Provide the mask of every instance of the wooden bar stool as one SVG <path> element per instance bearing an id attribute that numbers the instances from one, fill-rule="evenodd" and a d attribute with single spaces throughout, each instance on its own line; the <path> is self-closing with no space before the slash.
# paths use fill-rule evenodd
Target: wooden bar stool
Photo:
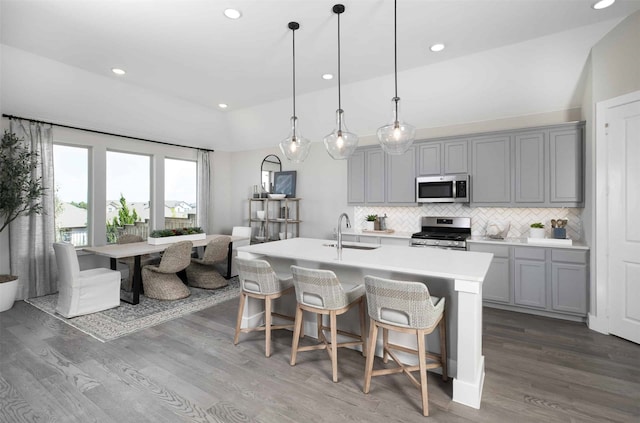
<path id="1" fill-rule="evenodd" d="M 342 347 L 362 345 L 362 355 L 366 357 L 365 326 L 365 317 L 363 304 L 364 296 L 364 288 L 362 284 L 344 289 L 334 272 L 327 270 L 308 269 L 297 266 L 291 266 L 297 302 L 295 324 L 290 365 L 295 365 L 298 352 L 313 350 L 324 349 L 328 352 L 332 363 L 332 376 L 333 382 L 338 382 L 337 365 L 337 348 Z M 299 347 L 299 337 L 302 329 L 303 311 L 306 311 L 317 314 L 318 338 L 321 343 L 317 345 Z M 337 316 L 345 313 L 356 305 L 359 306 L 360 319 L 360 335 L 355 334 L 337 329 Z M 358 341 L 338 343 L 337 338 L 338 334 L 357 339 Z M 330 327 L 323 326 L 322 315 L 329 315 Z M 327 340 L 324 334 L 325 329 L 330 331 L 330 341 Z"/>
<path id="2" fill-rule="evenodd" d="M 270 357 L 271 353 L 271 331 L 280 329 L 293 328 L 294 324 L 272 325 L 272 316 L 292 321 L 294 320 L 292 316 L 287 316 L 272 312 L 272 300 L 276 299 L 294 290 L 291 276 L 284 277 L 280 277 L 276 274 L 267 261 L 261 260 L 252 260 L 235 258 L 235 262 L 238 270 L 241 285 L 240 302 L 238 312 L 234 341 L 234 345 L 238 345 L 240 332 L 265 331 L 265 353 L 266 357 Z M 254 328 L 240 328 L 247 296 L 265 301 L 265 325 Z"/>
<path id="3" fill-rule="evenodd" d="M 414 384 L 421 390 L 423 411 L 424 416 L 429 416 L 427 382 L 426 370 L 442 367 L 442 380 L 447 381 L 445 298 L 431 297 L 425 283 L 398 281 L 369 276 L 365 276 L 366 295 L 370 320 L 369 345 L 367 349 L 371 352 L 367 358 L 365 370 L 364 393 L 369 393 L 372 376 L 405 373 Z M 373 366 L 378 328 L 383 328 L 383 362 L 387 363 L 390 355 L 398 367 L 373 371 Z M 388 330 L 417 335 L 417 351 L 406 347 L 388 343 Z M 437 326 L 439 328 L 440 340 L 440 355 L 428 353 L 425 348 L 425 336 L 433 331 Z M 392 350 L 396 350 L 418 355 L 419 365 L 407 366 L 400 362 Z M 420 382 L 410 373 L 414 371 L 420 371 Z"/>

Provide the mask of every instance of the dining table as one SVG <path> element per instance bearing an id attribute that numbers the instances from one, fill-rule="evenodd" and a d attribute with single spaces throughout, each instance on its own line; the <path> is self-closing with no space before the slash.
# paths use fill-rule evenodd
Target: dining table
<path id="1" fill-rule="evenodd" d="M 83 251 L 92 253 L 110 258 L 110 266 L 112 270 L 116 270 L 118 259 L 134 257 L 134 272 L 131 292 L 121 291 L 121 300 L 134 305 L 139 304 L 142 287 L 141 262 L 141 257 L 147 254 L 160 253 L 174 243 L 168 243 L 157 245 L 150 244 L 146 241 L 122 244 L 112 244 L 101 246 L 94 246 L 84 247 Z M 225 278 L 231 278 L 231 273 L 233 254 L 233 241 L 247 240 L 249 237 L 217 234 L 212 234 L 201 240 L 192 240 L 193 247 L 202 247 L 207 245 L 211 241 L 223 236 L 232 238 L 228 248 L 227 263 L 227 270 Z"/>

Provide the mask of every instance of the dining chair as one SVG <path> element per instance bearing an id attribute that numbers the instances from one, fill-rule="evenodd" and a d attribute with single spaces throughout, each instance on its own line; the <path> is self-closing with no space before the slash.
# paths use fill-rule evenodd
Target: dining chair
<path id="1" fill-rule="evenodd" d="M 233 246 L 231 268 L 230 272 L 228 272 L 228 276 L 235 276 L 239 274 L 235 261 L 235 257 L 237 256 L 237 248 L 243 246 L 250 245 L 251 238 L 252 232 L 252 228 L 243 226 L 234 226 L 232 229 L 232 236 L 246 237 L 246 239 L 241 240 L 237 240 L 233 242 Z"/>
<path id="2" fill-rule="evenodd" d="M 332 364 L 332 382 L 338 382 L 337 363 L 337 348 L 360 345 L 362 349 L 362 355 L 366 356 L 364 300 L 364 286 L 360 284 L 353 286 L 345 285 L 344 287 L 333 271 L 327 270 L 309 269 L 292 265 L 293 283 L 295 288 L 297 304 L 295 319 L 295 324 L 290 365 L 296 365 L 297 352 L 324 349 L 329 353 Z M 302 330 L 303 316 L 304 311 L 315 313 L 317 317 L 317 333 L 320 344 L 308 346 L 299 346 L 299 339 Z M 337 316 L 344 314 L 355 306 L 359 306 L 360 335 L 349 332 L 337 329 Z M 350 342 L 338 342 L 338 334 L 357 340 Z M 325 326 L 323 322 L 323 315 L 329 315 L 329 326 Z M 324 331 L 330 330 L 330 340 L 326 339 Z"/>
<path id="3" fill-rule="evenodd" d="M 121 275 L 119 271 L 103 268 L 80 270 L 78 258 L 74 246 L 69 243 L 54 243 L 53 245 L 58 271 L 58 298 L 56 308 L 57 313 L 67 318 L 93 313 L 120 306 L 120 281 Z"/>
<path id="4" fill-rule="evenodd" d="M 221 288 L 228 285 L 228 281 L 221 275 L 216 266 L 217 263 L 226 262 L 228 255 L 228 250 L 231 239 L 229 236 L 219 236 L 210 241 L 205 248 L 202 258 L 191 258 L 191 262 L 187 268 L 186 273 L 189 286 L 206 289 L 214 289 Z"/>
<path id="5" fill-rule="evenodd" d="M 142 279 L 144 291 L 144 295 L 150 298 L 162 300 L 175 300 L 188 297 L 191 293 L 189 289 L 180 278 L 177 273 L 187 268 L 190 264 L 193 245 L 192 241 L 182 241 L 170 245 L 165 251 L 159 264 L 157 265 L 147 265 L 142 268 Z"/>
<path id="6" fill-rule="evenodd" d="M 367 349 L 371 352 L 367 358 L 365 368 L 364 394 L 369 394 L 372 376 L 405 373 L 421 391 L 423 415 L 429 416 L 427 380 L 427 369 L 442 368 L 442 380 L 447 381 L 446 327 L 445 298 L 432 297 L 425 283 L 392 280 L 371 276 L 365 276 L 366 295 L 370 320 L 369 345 Z M 387 363 L 390 355 L 397 367 L 373 370 L 375 351 L 379 327 L 383 329 L 383 362 Z M 389 342 L 388 330 L 412 334 L 417 337 L 417 350 L 412 349 Z M 426 352 L 425 336 L 433 332 L 437 327 L 439 329 L 440 341 L 440 355 Z M 395 354 L 394 350 L 417 355 L 418 365 L 408 366 L 402 363 Z M 410 373 L 415 371 L 420 371 L 420 382 Z"/>
<path id="7" fill-rule="evenodd" d="M 134 257 L 125 257 L 118 260 L 128 266 L 128 275 L 126 279 L 122 281 L 121 288 L 126 291 L 131 291 L 132 289 L 135 266 L 135 261 Z M 144 240 L 141 236 L 132 234 L 123 234 L 117 238 L 117 244 L 125 244 L 139 242 L 143 242 Z M 160 256 L 155 256 L 148 254 L 141 255 L 140 263 L 141 267 L 150 264 L 158 264 L 160 260 Z"/>

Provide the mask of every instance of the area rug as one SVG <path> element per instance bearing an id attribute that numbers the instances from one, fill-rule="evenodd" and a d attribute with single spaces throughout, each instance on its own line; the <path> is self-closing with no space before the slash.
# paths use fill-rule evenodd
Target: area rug
<path id="1" fill-rule="evenodd" d="M 223 288 L 212 290 L 208 290 L 190 287 L 191 295 L 181 300 L 167 301 L 154 300 L 141 295 L 139 304 L 133 305 L 121 301 L 120 306 L 115 308 L 91 314 L 68 319 L 63 317 L 55 312 L 58 294 L 54 294 L 25 300 L 28 303 L 58 319 L 103 342 L 107 342 L 132 333 L 218 304 L 238 296 L 240 291 L 238 278 L 234 277 L 229 280 L 229 285 Z"/>

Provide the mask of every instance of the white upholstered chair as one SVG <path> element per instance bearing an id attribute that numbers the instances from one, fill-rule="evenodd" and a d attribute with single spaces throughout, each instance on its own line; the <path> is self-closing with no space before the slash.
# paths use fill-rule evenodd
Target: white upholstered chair
<path id="1" fill-rule="evenodd" d="M 67 318 L 88 314 L 120 306 L 120 283 L 121 275 L 119 271 L 102 268 L 91 269 L 80 271 L 78 259 L 74 246 L 69 243 L 53 243 L 58 271 L 58 285 L 59 295 L 56 309 L 57 313 Z"/>
<path id="2" fill-rule="evenodd" d="M 368 350 L 372 352 L 366 359 L 364 393 L 369 393 L 372 377 L 397 373 L 405 373 L 415 385 L 420 387 L 424 417 L 429 415 L 427 382 L 427 369 L 442 368 L 442 377 L 445 382 L 448 378 L 447 371 L 445 303 L 445 299 L 431 296 L 426 285 L 420 282 L 399 281 L 370 276 L 365 276 L 366 295 L 370 320 L 369 346 Z M 373 370 L 378 328 L 383 328 L 383 362 L 386 364 L 390 355 L 398 367 Z M 389 342 L 388 330 L 412 334 L 417 337 L 417 350 L 399 346 Z M 426 352 L 425 337 L 437 328 L 439 329 L 440 341 L 440 355 Z M 396 350 L 417 355 L 419 365 L 408 366 L 402 363 L 392 350 Z M 421 376 L 419 381 L 410 373 L 418 370 Z"/>
<path id="3" fill-rule="evenodd" d="M 230 276 L 238 275 L 238 270 L 235 262 L 235 258 L 237 254 L 237 248 L 243 246 L 250 245 L 252 231 L 251 227 L 238 226 L 234 226 L 232 230 L 232 236 L 248 237 L 244 240 L 238 240 L 233 242 L 233 251 L 232 264 L 231 269 Z"/>

